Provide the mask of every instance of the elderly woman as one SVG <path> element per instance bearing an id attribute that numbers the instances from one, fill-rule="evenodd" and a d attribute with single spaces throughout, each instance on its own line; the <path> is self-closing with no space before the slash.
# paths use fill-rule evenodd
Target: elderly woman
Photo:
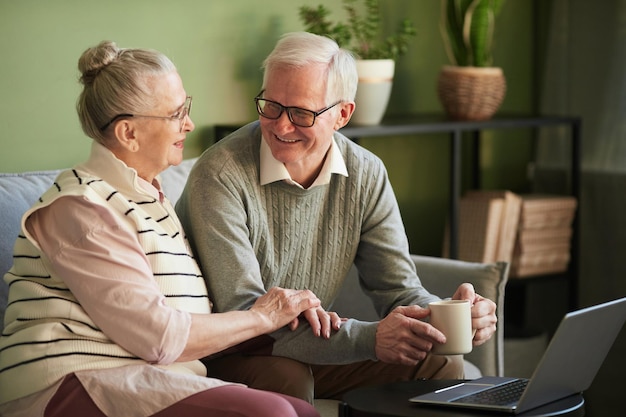
<path id="1" fill-rule="evenodd" d="M 51 188 L 25 213 L 14 253 L 14 265 L 5 277 L 10 289 L 5 328 L 0 343 L 0 416 L 180 416 L 317 416 L 317 412 L 304 401 L 206 377 L 207 369 L 197 360 L 289 324 L 294 329 L 300 314 L 318 308 L 319 300 L 310 292 L 274 288 L 246 311 L 212 314 L 205 283 L 173 208 L 161 191 L 158 173 L 182 161 L 185 135 L 195 128 L 189 116 L 191 101 L 173 63 L 158 51 L 138 49 L 120 49 L 110 41 L 84 51 L 78 63 L 83 90 L 76 106 L 84 132 L 94 140 L 88 161 L 60 174 Z"/>

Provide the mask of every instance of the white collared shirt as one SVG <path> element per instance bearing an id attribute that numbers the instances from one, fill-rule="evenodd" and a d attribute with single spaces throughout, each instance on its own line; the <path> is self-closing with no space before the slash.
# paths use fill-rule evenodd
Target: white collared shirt
<path id="1" fill-rule="evenodd" d="M 262 138 L 260 148 L 260 184 L 263 185 L 278 181 L 284 181 L 288 183 L 304 189 L 302 185 L 293 180 L 284 164 L 273 157 L 271 150 L 264 138 Z M 332 174 L 339 174 L 348 177 L 348 174 L 344 159 L 337 147 L 334 138 L 332 138 L 331 144 L 321 170 L 318 176 L 309 188 L 330 183 Z"/>

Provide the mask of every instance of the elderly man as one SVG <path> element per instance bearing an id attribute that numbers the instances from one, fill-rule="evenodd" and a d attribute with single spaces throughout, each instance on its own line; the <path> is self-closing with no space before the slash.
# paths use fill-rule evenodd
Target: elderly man
<path id="1" fill-rule="evenodd" d="M 433 344 L 446 342 L 443 334 L 423 320 L 428 316 L 427 302 L 439 299 L 422 287 L 410 257 L 408 243 L 394 193 L 381 160 L 336 131 L 347 124 L 355 108 L 354 98 L 358 79 L 353 56 L 328 38 L 306 33 L 291 33 L 283 37 L 265 61 L 263 87 L 255 99 L 260 119 L 240 129 L 207 150 L 195 166 L 176 208 L 200 263 L 217 311 L 247 310 L 257 298 L 274 286 L 312 290 L 323 304 L 302 314 L 302 320 L 311 325 L 285 328 L 240 347 L 238 351 L 205 360 L 210 375 L 247 384 L 253 387 L 272 390 L 303 398 L 339 398 L 348 389 L 367 384 L 423 378 L 462 378 L 462 357 L 430 355 Z M 352 264 L 358 267 L 363 288 L 373 301 L 382 321 L 370 323 L 340 318 L 329 310 Z M 462 284 L 452 297 L 471 300 L 475 346 L 491 338 L 496 326 L 495 304 L 475 293 L 471 284 Z"/>

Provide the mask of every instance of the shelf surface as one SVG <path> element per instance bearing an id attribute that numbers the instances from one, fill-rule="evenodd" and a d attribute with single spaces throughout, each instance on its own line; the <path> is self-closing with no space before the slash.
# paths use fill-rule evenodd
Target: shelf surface
<path id="1" fill-rule="evenodd" d="M 533 127 L 540 127 L 554 125 L 570 125 L 579 123 L 580 118 L 572 116 L 558 116 L 502 114 L 486 121 L 457 121 L 448 119 L 444 114 L 414 114 L 406 115 L 385 117 L 379 125 L 355 125 L 349 124 L 339 131 L 348 137 L 370 137 L 396 134 L 401 135 L 423 133 L 440 133 L 460 131 L 473 131 L 508 128 Z"/>

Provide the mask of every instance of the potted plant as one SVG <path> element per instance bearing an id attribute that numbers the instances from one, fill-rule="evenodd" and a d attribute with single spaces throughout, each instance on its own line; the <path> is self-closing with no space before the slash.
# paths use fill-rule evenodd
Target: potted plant
<path id="1" fill-rule="evenodd" d="M 407 19 L 402 21 L 397 31 L 392 35 L 384 37 L 381 31 L 381 14 L 378 0 L 364 0 L 363 15 L 358 12 L 356 3 L 361 0 L 343 0 L 343 7 L 348 17 L 345 23 L 339 22 L 333 23 L 328 18 L 330 11 L 321 4 L 315 8 L 307 6 L 300 7 L 299 14 L 305 26 L 306 31 L 334 39 L 341 47 L 351 50 L 357 57 L 357 69 L 359 76 L 359 83 L 355 100 L 357 105 L 350 123 L 365 125 L 371 125 L 380 123 L 386 109 L 391 91 L 395 67 L 395 60 L 406 52 L 411 39 L 416 33 L 412 22 Z"/>
<path id="2" fill-rule="evenodd" d="M 490 119 L 502 103 L 506 90 L 506 81 L 501 68 L 493 66 L 493 58 L 492 51 L 494 42 L 495 20 L 505 0 L 442 0 L 440 28 L 448 58 L 452 64 L 443 67 L 440 73 L 437 86 L 439 97 L 447 114 L 453 119 L 462 120 L 485 120 Z"/>

